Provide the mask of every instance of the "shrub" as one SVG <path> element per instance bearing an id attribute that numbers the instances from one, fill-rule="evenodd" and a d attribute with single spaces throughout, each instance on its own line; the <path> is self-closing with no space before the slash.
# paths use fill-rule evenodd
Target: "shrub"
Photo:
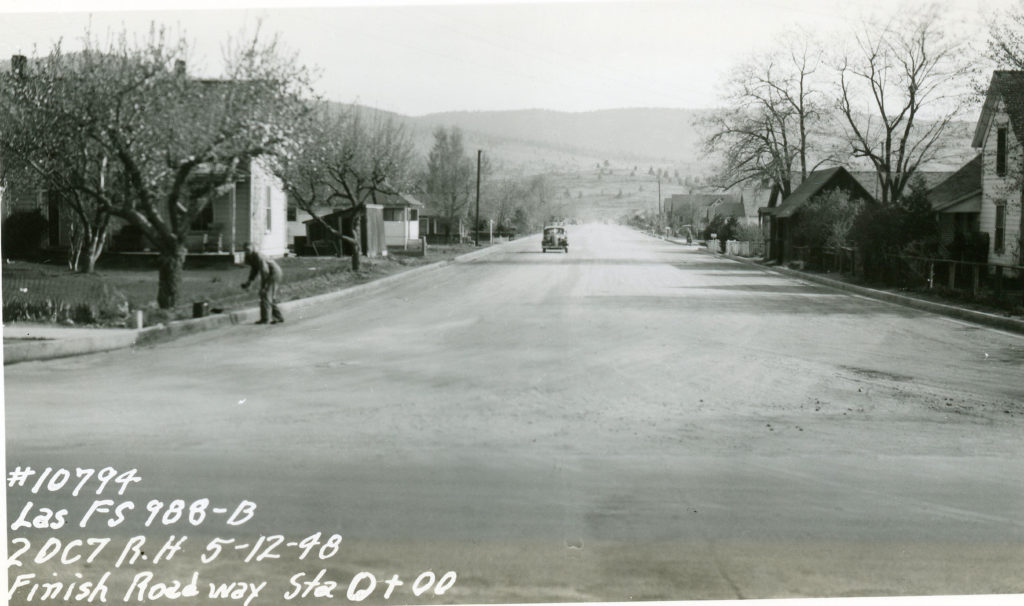
<path id="1" fill-rule="evenodd" d="M 23 321 L 34 321 L 50 323 L 105 324 L 117 323 L 126 319 L 130 311 L 128 301 L 124 294 L 106 284 L 101 284 L 98 288 L 92 285 L 60 294 L 53 292 L 36 292 L 36 288 L 16 289 L 5 289 L 2 312 L 4 322 Z"/>
<path id="2" fill-rule="evenodd" d="M 799 246 L 807 246 L 814 249 L 843 247 L 848 245 L 851 232 L 863 206 L 860 200 L 850 198 L 847 192 L 840 190 L 833 190 L 813 198 L 802 208 L 797 211 L 794 223 L 792 235 L 794 243 Z"/>
<path id="3" fill-rule="evenodd" d="M 764 239 L 764 235 L 760 226 L 756 224 L 746 223 L 738 225 L 732 237 L 738 241 L 759 242 Z"/>
<path id="4" fill-rule="evenodd" d="M 937 219 L 926 196 L 926 187 L 922 177 L 918 176 L 911 182 L 908 194 L 896 201 L 887 204 L 873 203 L 863 205 L 853 222 L 849 236 L 863 253 L 865 275 L 869 277 L 891 281 L 898 279 L 898 268 L 886 258 L 907 252 L 923 256 L 934 256 L 938 247 L 939 235 Z"/>

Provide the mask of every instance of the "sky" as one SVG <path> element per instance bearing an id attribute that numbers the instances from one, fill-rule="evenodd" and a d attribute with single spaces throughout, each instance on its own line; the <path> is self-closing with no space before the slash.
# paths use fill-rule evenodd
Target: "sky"
<path id="1" fill-rule="evenodd" d="M 408 115 L 463 110 L 505 110 L 539 108 L 573 112 L 628 107 L 705 108 L 719 105 L 723 81 L 733 65 L 768 48 L 786 32 L 799 26 L 839 45 L 864 17 L 899 18 L 925 7 L 925 2 L 909 0 L 852 0 L 836 3 L 813 0 L 702 0 L 590 2 L 572 1 L 524 2 L 455 1 L 444 4 L 416 1 L 355 2 L 310 0 L 299 8 L 274 0 L 209 0 L 202 3 L 158 0 L 129 3 L 112 0 L 0 0 L 0 55 L 5 61 L 13 54 L 45 54 L 57 39 L 72 50 L 90 25 L 93 32 L 145 32 L 154 21 L 182 32 L 195 44 L 189 67 L 192 73 L 215 76 L 221 64 L 221 48 L 228 36 L 255 29 L 278 34 L 285 47 L 296 53 L 301 62 L 318 69 L 317 91 L 329 99 L 363 104 Z M 1021 0 L 944 0 L 938 3 L 957 33 L 983 44 L 986 17 Z"/>

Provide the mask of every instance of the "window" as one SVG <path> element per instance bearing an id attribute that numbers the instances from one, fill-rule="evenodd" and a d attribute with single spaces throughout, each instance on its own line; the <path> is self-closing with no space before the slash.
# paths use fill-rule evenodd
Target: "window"
<path id="1" fill-rule="evenodd" d="M 384 208 L 383 211 L 383 217 L 384 221 L 395 222 L 403 221 L 403 209 L 399 208 Z"/>
<path id="2" fill-rule="evenodd" d="M 995 224 L 993 246 L 995 253 L 1000 254 L 1004 253 L 1005 222 L 1005 217 L 1006 201 L 997 201 L 996 204 Z"/>
<path id="3" fill-rule="evenodd" d="M 409 212 L 410 213 L 409 218 L 410 221 L 418 221 L 418 210 L 416 209 L 410 209 Z"/>
<path id="4" fill-rule="evenodd" d="M 287 221 L 297 221 L 297 206 L 295 202 L 289 199 L 287 207 Z"/>
<path id="5" fill-rule="evenodd" d="M 998 176 L 1006 176 L 1007 154 L 1007 129 L 1004 127 L 1000 127 L 997 131 L 996 164 L 996 172 Z"/>

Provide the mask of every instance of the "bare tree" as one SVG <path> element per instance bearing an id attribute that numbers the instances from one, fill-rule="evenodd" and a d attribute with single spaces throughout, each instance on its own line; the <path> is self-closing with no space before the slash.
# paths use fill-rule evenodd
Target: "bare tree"
<path id="1" fill-rule="evenodd" d="M 352 252 L 351 259 L 353 271 L 361 268 L 361 216 L 367 204 L 377 202 L 377 195 L 397 195 L 406 184 L 412 162 L 413 145 L 405 128 L 389 117 L 384 119 L 377 113 L 368 120 L 361 109 L 356 106 L 333 110 L 328 106 L 321 106 L 304 124 L 302 135 L 294 139 L 287 152 L 279 157 L 276 170 L 290 198 L 339 241 L 349 242 Z M 342 208 L 352 211 L 352 227 L 350 233 L 345 233 L 325 220 L 321 213 L 324 208 Z"/>
<path id="2" fill-rule="evenodd" d="M 847 139 L 854 157 L 868 158 L 876 173 L 883 203 L 899 200 L 914 173 L 924 164 L 936 158 L 940 148 L 941 137 L 966 100 L 964 87 L 969 66 L 963 55 L 963 47 L 949 33 L 940 30 L 937 12 L 931 11 L 906 19 L 902 17 L 888 24 L 865 23 L 855 38 L 855 47 L 842 56 L 838 64 L 839 94 L 837 106 L 847 127 Z"/>
<path id="3" fill-rule="evenodd" d="M 796 33 L 785 37 L 787 43 L 772 53 L 754 58 L 736 67 L 726 84 L 726 108 L 712 114 L 698 123 L 707 133 L 703 140 L 705 152 L 722 154 L 722 164 L 716 177 L 719 185 L 727 188 L 738 184 L 767 182 L 772 187 L 773 197 L 788 196 L 792 189 L 795 174 L 802 180 L 819 164 L 832 157 L 816 131 L 828 116 L 828 108 L 817 80 L 820 67 L 820 51 L 808 34 Z"/>

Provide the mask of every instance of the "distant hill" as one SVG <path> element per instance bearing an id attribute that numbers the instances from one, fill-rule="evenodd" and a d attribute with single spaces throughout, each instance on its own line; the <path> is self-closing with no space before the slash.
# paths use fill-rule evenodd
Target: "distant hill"
<path id="1" fill-rule="evenodd" d="M 649 108 L 607 110 L 576 113 L 542 110 L 444 112 L 412 117 L 369 108 L 363 109 L 401 121 L 413 133 L 417 149 L 425 155 L 432 144 L 432 133 L 438 127 L 458 126 L 463 132 L 467 149 L 482 149 L 507 170 L 524 170 L 532 173 L 559 170 L 604 161 L 630 162 L 639 166 L 673 166 L 688 174 L 701 174 L 711 168 L 698 150 L 699 134 L 693 123 L 710 110 L 665 109 Z"/>
<path id="2" fill-rule="evenodd" d="M 699 135 L 693 121 L 707 114 L 708 110 L 636 108 L 573 113 L 544 110 L 492 111 L 488 112 L 450 112 L 433 114 L 409 119 L 412 123 L 431 128 L 455 124 L 465 131 L 553 149 L 590 155 L 641 161 L 667 162 L 675 164 L 692 163 L 699 157 L 698 147 Z"/>

